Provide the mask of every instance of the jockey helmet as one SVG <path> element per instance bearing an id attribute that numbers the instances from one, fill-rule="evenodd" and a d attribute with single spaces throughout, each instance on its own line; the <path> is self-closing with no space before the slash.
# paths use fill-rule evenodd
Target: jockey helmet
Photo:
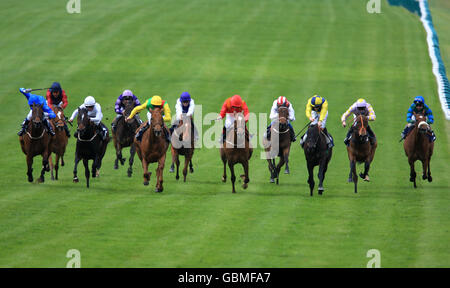
<path id="1" fill-rule="evenodd" d="M 87 96 L 84 101 L 84 105 L 87 107 L 91 107 L 95 105 L 96 103 L 96 102 L 93 96 Z"/>
<path id="2" fill-rule="evenodd" d="M 312 107 L 316 109 L 321 107 L 323 103 L 323 98 L 318 95 L 316 95 L 311 98 L 311 103 L 310 103 Z"/>
<path id="3" fill-rule="evenodd" d="M 132 97 L 133 95 L 132 91 L 130 90 L 124 90 L 122 94 L 123 97 Z"/>
<path id="4" fill-rule="evenodd" d="M 242 107 L 242 98 L 238 95 L 234 95 L 233 97 L 232 95 L 231 102 L 231 106 L 234 107 Z"/>
<path id="5" fill-rule="evenodd" d="M 162 100 L 160 96 L 156 95 L 154 95 L 151 99 L 150 104 L 154 106 L 161 106 L 162 104 Z"/>
<path id="6" fill-rule="evenodd" d="M 191 97 L 189 93 L 187 92 L 183 92 L 180 97 L 180 101 L 183 102 L 187 102 L 191 100 Z"/>
<path id="7" fill-rule="evenodd" d="M 420 103 L 423 105 L 425 102 L 423 97 L 421 96 L 417 96 L 414 98 L 414 102 L 416 105 Z"/>
<path id="8" fill-rule="evenodd" d="M 283 106 L 283 105 L 287 107 L 289 106 L 289 102 L 285 96 L 279 96 L 277 100 L 277 106 Z"/>
<path id="9" fill-rule="evenodd" d="M 356 107 L 359 109 L 360 108 L 366 108 L 367 106 L 367 101 L 366 103 L 365 99 L 359 98 L 361 99 L 358 99 L 356 103 Z"/>

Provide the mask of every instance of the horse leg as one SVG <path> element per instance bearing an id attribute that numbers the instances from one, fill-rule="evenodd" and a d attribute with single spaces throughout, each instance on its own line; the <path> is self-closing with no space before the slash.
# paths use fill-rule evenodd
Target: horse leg
<path id="1" fill-rule="evenodd" d="M 136 150 L 135 146 L 133 143 L 130 148 L 130 154 L 129 163 L 129 167 L 127 173 L 128 173 L 128 177 L 131 177 L 132 175 L 132 167 L 134 162 L 134 158 Z"/>
<path id="2" fill-rule="evenodd" d="M 173 146 L 171 146 L 171 150 L 172 160 L 170 168 L 169 173 L 173 173 L 174 172 L 175 160 L 175 152 Z"/>
<path id="3" fill-rule="evenodd" d="M 275 182 L 274 179 L 274 168 L 272 164 L 272 159 L 267 159 L 268 163 L 268 168 L 271 175 L 270 178 L 270 183 L 274 183 Z"/>
<path id="4" fill-rule="evenodd" d="M 192 161 L 192 155 L 189 163 L 189 171 L 190 173 L 194 173 L 194 171 Z"/>
<path id="5" fill-rule="evenodd" d="M 33 169 L 32 166 L 33 162 L 33 158 L 31 155 L 30 157 L 31 153 L 30 151 L 27 155 L 27 170 L 28 182 L 33 182 L 33 177 L 32 173 Z"/>
<path id="6" fill-rule="evenodd" d="M 89 179 L 90 175 L 89 166 L 88 159 L 84 158 L 86 159 L 83 159 L 83 164 L 85 168 L 85 170 L 86 184 L 87 188 L 89 188 Z"/>
<path id="7" fill-rule="evenodd" d="M 185 183 L 186 181 L 187 171 L 190 160 L 190 158 L 193 156 L 189 155 L 185 155 L 185 163 L 183 171 L 184 181 Z"/>
<path id="8" fill-rule="evenodd" d="M 44 183 L 45 181 L 45 180 L 44 176 L 46 171 L 50 171 L 49 159 L 49 155 L 48 151 L 44 151 L 42 155 L 43 160 L 42 161 L 42 168 L 40 177 L 38 180 L 39 183 Z"/>
<path id="9" fill-rule="evenodd" d="M 179 158 L 179 154 L 177 153 L 176 152 L 173 159 L 176 165 L 176 180 L 179 180 L 179 167 L 180 163 Z"/>
<path id="10" fill-rule="evenodd" d="M 161 158 L 160 158 L 158 162 L 158 166 L 156 170 L 157 172 L 157 181 L 156 188 L 155 192 L 163 192 L 163 171 L 165 163 L 165 160 L 166 154 L 163 154 Z"/>
<path id="11" fill-rule="evenodd" d="M 284 173 L 286 174 L 290 174 L 289 163 L 288 165 L 289 159 L 289 155 L 290 149 L 288 148 L 286 148 L 283 154 L 284 159 L 286 167 L 285 166 L 285 170 Z"/>
<path id="12" fill-rule="evenodd" d="M 151 173 L 148 172 L 148 164 L 145 158 L 143 156 L 142 158 L 142 165 L 144 172 L 143 174 L 144 180 L 143 184 L 146 186 L 149 185 L 149 184 Z"/>
<path id="13" fill-rule="evenodd" d="M 410 182 L 413 182 L 414 184 L 414 188 L 417 188 L 416 181 L 416 173 L 414 167 L 414 161 L 412 159 L 408 159 L 408 160 L 410 167 Z"/>
<path id="14" fill-rule="evenodd" d="M 276 184 L 279 184 L 279 175 L 282 167 L 285 163 L 285 160 L 283 156 L 279 158 L 281 159 L 280 160 L 276 168 Z"/>
<path id="15" fill-rule="evenodd" d="M 63 155 L 61 155 L 60 159 L 61 157 L 61 166 L 65 166 L 65 161 L 64 163 Z"/>
<path id="16" fill-rule="evenodd" d="M 431 155 L 428 160 L 428 173 L 427 177 L 428 175 L 427 179 L 428 177 L 428 182 L 432 182 L 431 171 L 430 169 Z"/>
<path id="17" fill-rule="evenodd" d="M 77 167 L 80 160 L 77 155 L 77 152 L 75 155 L 75 163 L 73 173 L 74 177 L 73 178 L 73 182 L 78 184 L 79 180 L 77 176 Z"/>
<path id="18" fill-rule="evenodd" d="M 354 193 L 357 193 L 357 185 L 358 177 L 356 171 L 356 161 L 351 161 L 350 165 L 351 167 L 351 171 L 352 179 L 354 183 Z"/>
<path id="19" fill-rule="evenodd" d="M 232 188 L 232 193 L 236 193 L 235 188 L 235 182 L 236 178 L 234 170 L 234 163 L 231 163 L 229 160 L 228 165 L 230 169 L 231 176 Z"/>
<path id="20" fill-rule="evenodd" d="M 223 166 L 223 173 L 222 182 L 226 182 L 227 175 L 226 174 L 226 168 L 227 160 L 225 155 L 222 156 Z"/>
<path id="21" fill-rule="evenodd" d="M 92 169 L 91 174 L 92 172 L 92 178 L 95 178 L 96 177 L 96 173 L 98 165 L 98 156 L 96 156 L 93 161 L 91 171 Z"/>
<path id="22" fill-rule="evenodd" d="M 364 173 L 360 173 L 359 176 L 365 181 L 369 182 L 370 180 L 368 173 L 369 173 L 370 165 L 371 164 L 370 160 L 366 160 L 368 161 L 365 161 L 365 164 Z"/>
<path id="23" fill-rule="evenodd" d="M 53 163 L 52 157 L 50 154 L 49 159 L 50 168 L 51 176 L 51 180 L 55 180 L 54 174 L 54 170 L 56 170 Z M 56 155 L 55 158 L 56 160 Z"/>
<path id="24" fill-rule="evenodd" d="M 422 179 L 425 180 L 426 180 L 428 176 L 427 172 L 428 174 L 427 168 L 428 170 L 428 156 L 427 158 L 426 156 L 424 161 L 422 161 L 423 170 L 423 174 Z"/>
<path id="25" fill-rule="evenodd" d="M 58 180 L 58 176 L 59 164 L 60 157 L 59 154 L 55 154 L 55 167 L 54 165 L 55 171 L 55 179 Z M 50 162 L 52 166 L 52 161 L 50 156 Z"/>
<path id="26" fill-rule="evenodd" d="M 322 195 L 323 191 L 324 191 L 323 184 L 325 177 L 325 173 L 327 169 L 327 164 L 326 159 L 323 159 L 320 164 L 319 166 L 319 170 L 318 175 L 319 181 L 318 194 L 321 195 Z"/>
<path id="27" fill-rule="evenodd" d="M 242 177 L 244 178 L 244 182 L 242 186 L 244 190 L 248 188 L 248 183 L 250 182 L 249 175 L 249 166 L 248 161 L 245 161 L 242 165 L 244 169 L 244 175 L 240 177 L 242 178 Z"/>
<path id="28" fill-rule="evenodd" d="M 308 182 L 310 189 L 310 196 L 313 196 L 313 192 L 315 184 L 314 180 L 313 171 L 314 167 L 313 164 L 308 163 L 307 165 L 308 171 Z"/>

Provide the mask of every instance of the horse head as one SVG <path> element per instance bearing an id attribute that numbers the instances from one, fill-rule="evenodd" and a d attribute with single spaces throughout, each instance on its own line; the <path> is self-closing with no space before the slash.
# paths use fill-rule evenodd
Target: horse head
<path id="1" fill-rule="evenodd" d="M 241 112 L 237 113 L 235 113 L 235 118 L 234 127 L 235 131 L 238 136 L 243 137 L 245 134 L 245 118 L 243 113 Z"/>
<path id="2" fill-rule="evenodd" d="M 279 107 L 278 108 L 278 119 L 280 127 L 280 130 L 286 130 L 288 126 L 289 112 L 289 108 L 283 105 Z"/>
<path id="3" fill-rule="evenodd" d="M 91 136 L 93 135 L 88 135 L 87 134 L 94 131 L 93 126 L 94 126 L 90 119 L 88 115 L 88 110 L 85 108 L 81 108 L 83 109 L 78 108 L 78 113 L 77 120 L 79 136 Z"/>
<path id="4" fill-rule="evenodd" d="M 303 147 L 304 147 L 305 151 L 309 154 L 313 152 L 317 149 L 319 143 L 320 135 L 320 127 L 316 124 L 312 125 L 310 125 L 307 131 L 307 137 Z"/>
<path id="5" fill-rule="evenodd" d="M 188 138 L 191 133 L 192 129 L 192 116 L 182 116 L 179 122 L 178 127 L 182 127 L 181 133 L 182 135 L 183 140 L 189 139 Z"/>
<path id="6" fill-rule="evenodd" d="M 128 117 L 131 113 L 134 108 L 134 105 L 132 101 L 125 100 L 125 104 L 123 114 L 123 119 L 127 119 Z M 135 123 L 136 118 L 133 118 L 133 119 L 129 121 L 125 121 L 126 125 L 130 126 L 134 124 L 132 123 Z"/>
<path id="7" fill-rule="evenodd" d="M 161 108 L 157 107 L 158 108 L 151 109 L 149 110 L 152 116 L 151 117 L 151 129 L 152 129 L 154 134 L 156 137 L 160 137 L 161 136 L 163 131 L 162 130 L 164 125 L 163 124 L 163 118 L 161 110 Z"/>
<path id="8" fill-rule="evenodd" d="M 34 126 L 32 127 L 37 129 L 42 127 L 42 123 L 44 118 L 43 108 L 43 104 L 33 104 L 32 107 L 32 115 L 31 120 L 33 125 Z"/>
<path id="9" fill-rule="evenodd" d="M 57 106 L 53 106 L 52 109 L 56 116 L 54 119 L 54 123 L 57 130 L 62 131 L 64 130 L 65 122 L 65 116 L 62 108 Z"/>
<path id="10" fill-rule="evenodd" d="M 427 122 L 426 121 L 426 116 L 420 113 L 414 113 L 415 121 L 415 125 L 418 129 L 419 133 L 424 134 L 429 130 L 429 126 Z"/>
<path id="11" fill-rule="evenodd" d="M 353 127 L 354 129 L 355 134 L 356 132 L 357 137 L 361 143 L 367 142 L 368 140 L 368 135 L 367 131 L 368 123 L 368 117 L 361 114 L 357 115 L 354 121 Z"/>

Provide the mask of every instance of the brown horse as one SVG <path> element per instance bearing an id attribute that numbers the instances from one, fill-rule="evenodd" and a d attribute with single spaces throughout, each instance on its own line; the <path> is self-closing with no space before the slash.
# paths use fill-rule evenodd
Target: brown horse
<path id="1" fill-rule="evenodd" d="M 227 131 L 224 145 L 220 149 L 220 153 L 224 169 L 222 180 L 222 182 L 226 182 L 226 164 L 228 163 L 231 173 L 232 193 L 236 193 L 235 188 L 235 182 L 236 178 L 234 170 L 234 165 L 237 163 L 241 163 L 244 169 L 245 174 L 240 176 L 244 181 L 242 187 L 246 190 L 250 181 L 249 176 L 249 161 L 252 155 L 253 150 L 250 146 L 249 139 L 249 133 L 245 125 L 245 119 L 243 113 L 237 113 L 235 116 L 235 120 L 232 127 Z"/>
<path id="2" fill-rule="evenodd" d="M 375 141 L 373 145 L 370 143 L 368 134 L 367 130 L 368 124 L 368 120 L 367 116 L 357 115 L 354 121 L 349 146 L 347 146 L 348 155 L 350 163 L 350 172 L 348 181 L 354 183 L 354 192 L 357 193 L 357 184 L 358 178 L 356 170 L 356 163 L 365 163 L 364 173 L 359 173 L 360 177 L 366 181 L 370 181 L 368 173 L 369 173 L 370 165 L 374 158 L 375 151 L 377 147 L 377 142 Z"/>
<path id="3" fill-rule="evenodd" d="M 186 182 L 188 163 L 190 166 L 190 172 L 193 172 L 192 162 L 192 158 L 194 153 L 194 132 L 192 122 L 192 117 L 191 116 L 187 117 L 183 117 L 179 121 L 178 126 L 172 134 L 171 139 L 171 152 L 173 161 L 176 165 L 176 179 L 179 180 L 179 165 L 180 167 L 179 155 L 185 156 L 185 162 L 183 172 L 184 182 Z"/>
<path id="4" fill-rule="evenodd" d="M 128 177 L 132 177 L 132 166 L 134 162 L 134 157 L 136 150 L 134 143 L 135 132 L 139 125 L 138 119 L 134 118 L 130 121 L 125 120 L 131 113 L 134 107 L 133 100 L 128 100 L 125 105 L 125 108 L 122 116 L 117 122 L 117 126 L 116 131 L 112 133 L 113 137 L 113 141 L 116 152 L 116 157 L 114 165 L 114 169 L 118 169 L 118 161 L 122 165 L 124 165 L 126 159 L 122 157 L 122 149 L 126 147 L 130 147 L 130 151 L 129 166 L 127 173 Z"/>
<path id="5" fill-rule="evenodd" d="M 33 183 L 32 166 L 33 162 L 33 158 L 38 155 L 41 155 L 43 160 L 42 161 L 43 166 L 41 172 L 40 177 L 37 182 L 41 183 L 44 182 L 44 175 L 46 171 L 50 171 L 49 163 L 48 160 L 50 152 L 50 146 L 53 138 L 49 135 L 44 127 L 44 123 L 43 122 L 44 118 L 43 105 L 33 104 L 32 109 L 31 125 L 29 125 L 24 135 L 19 137 L 19 139 L 23 153 L 26 155 L 27 164 L 28 170 L 27 168 L 28 181 Z"/>
<path id="6" fill-rule="evenodd" d="M 432 182 L 430 167 L 431 155 L 432 157 L 434 146 L 434 142 L 430 142 L 427 133 L 431 133 L 430 128 L 426 121 L 426 117 L 420 114 L 414 114 L 416 121 L 412 130 L 405 139 L 404 144 L 404 148 L 410 167 L 410 181 L 414 183 L 414 188 L 417 188 L 416 181 L 416 173 L 414 167 L 415 161 L 419 160 L 422 162 L 423 170 L 423 180 L 428 179 L 428 182 Z"/>
<path id="7" fill-rule="evenodd" d="M 52 121 L 52 123 L 55 127 L 55 135 L 54 139 L 51 144 L 50 148 L 50 152 L 55 154 L 55 166 L 53 163 L 52 158 L 50 153 L 49 160 L 51 171 L 51 180 L 58 180 L 59 161 L 61 163 L 61 167 L 65 165 L 63 157 L 65 153 L 66 147 L 68 143 L 68 137 L 64 129 L 65 125 L 65 118 L 62 107 L 53 106 L 52 109 L 56 116 Z M 55 175 L 54 177 L 53 170 L 55 170 Z"/>
<path id="8" fill-rule="evenodd" d="M 157 178 L 156 187 L 155 192 L 163 192 L 163 172 L 165 163 L 166 153 L 169 145 L 164 135 L 165 131 L 162 129 L 166 129 L 163 122 L 162 112 L 160 108 L 156 108 L 152 110 L 150 108 L 151 118 L 151 123 L 149 128 L 144 133 L 142 137 L 142 141 L 138 141 L 135 137 L 134 141 L 137 153 L 141 161 L 144 172 L 144 185 L 148 185 L 150 180 L 151 172 L 148 172 L 148 165 L 151 163 L 158 162 L 158 166 L 156 170 Z M 147 121 L 140 126 L 147 125 Z"/>
<path id="9" fill-rule="evenodd" d="M 278 119 L 272 124 L 270 129 L 271 139 L 270 141 L 266 139 L 264 145 L 268 162 L 268 166 L 271 176 L 270 182 L 274 183 L 276 177 L 276 183 L 279 184 L 279 175 L 281 168 L 286 163 L 285 174 L 289 174 L 289 164 L 288 166 L 291 142 L 291 138 L 289 132 L 288 120 L 289 118 L 289 108 L 282 106 L 278 108 Z M 275 159 L 277 156 L 281 159 L 276 167 Z"/>

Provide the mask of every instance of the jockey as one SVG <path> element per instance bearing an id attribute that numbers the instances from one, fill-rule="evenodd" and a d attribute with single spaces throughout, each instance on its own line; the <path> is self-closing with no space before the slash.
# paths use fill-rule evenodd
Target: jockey
<path id="1" fill-rule="evenodd" d="M 354 118 L 359 115 L 367 116 L 369 121 L 375 121 L 376 117 L 374 110 L 371 104 L 367 103 L 364 99 L 360 98 L 348 108 L 348 110 L 342 115 L 341 120 L 343 127 L 346 127 L 346 120 L 352 112 L 354 114 Z M 376 139 L 375 135 L 369 124 L 367 130 L 369 137 L 370 142 L 372 145 L 375 143 Z M 348 146 L 349 144 L 350 138 L 353 131 L 352 130 L 353 126 L 351 126 L 343 142 Z"/>
<path id="2" fill-rule="evenodd" d="M 115 107 L 116 117 L 111 124 L 112 130 L 114 133 L 116 130 L 118 120 L 123 116 L 123 114 L 124 110 L 126 101 L 130 101 L 129 100 L 133 101 L 134 108 L 135 107 L 141 105 L 141 104 L 137 97 L 133 94 L 131 90 L 124 90 L 122 94 L 118 97 L 115 103 Z M 139 117 L 139 115 L 136 115 L 136 119 L 138 120 L 139 124 L 142 124 L 142 120 Z"/>
<path id="3" fill-rule="evenodd" d="M 328 115 L 328 103 L 326 99 L 317 95 L 316 95 L 307 100 L 306 109 L 305 113 L 310 122 L 310 125 L 318 125 L 323 131 L 325 135 L 326 141 L 329 148 L 333 147 L 334 145 L 333 139 L 326 129 L 326 123 Z M 307 138 L 307 132 L 301 137 L 300 144 L 303 146 Z"/>
<path id="4" fill-rule="evenodd" d="M 218 121 L 222 119 L 226 116 L 225 124 L 223 130 L 222 137 L 222 141 L 224 144 L 226 137 L 225 138 L 226 130 L 230 128 L 234 123 L 235 119 L 234 114 L 243 112 L 245 119 L 246 124 L 249 118 L 249 110 L 245 101 L 244 102 L 239 95 L 235 95 L 225 100 L 219 115 L 216 120 Z"/>
<path id="5" fill-rule="evenodd" d="M 26 97 L 28 101 L 28 105 L 30 106 L 30 111 L 25 119 L 22 124 L 22 129 L 18 132 L 18 136 L 22 136 L 25 132 L 31 119 L 32 115 L 32 105 L 35 104 L 41 105 L 43 106 L 44 116 L 43 122 L 48 132 L 51 136 L 54 136 L 55 134 L 51 125 L 48 120 L 48 118 L 52 119 L 56 117 L 56 116 L 50 107 L 48 106 L 46 101 L 44 97 L 37 95 L 29 93 L 27 89 L 21 88 L 18 90 Z"/>
<path id="6" fill-rule="evenodd" d="M 67 96 L 65 92 L 61 87 L 59 82 L 54 82 L 51 87 L 52 88 L 48 89 L 46 94 L 47 102 L 50 107 L 55 106 L 62 108 L 64 110 L 67 106 L 68 105 Z M 64 129 L 66 133 L 67 137 L 70 137 L 70 132 L 68 127 L 65 121 L 64 122 Z"/>
<path id="7" fill-rule="evenodd" d="M 277 122 L 279 116 L 278 111 L 279 107 L 284 107 L 288 108 L 289 112 L 289 116 L 288 123 L 290 137 L 292 142 L 296 141 L 295 137 L 295 133 L 293 128 L 290 122 L 295 121 L 295 112 L 293 108 L 293 105 L 289 102 L 285 96 L 279 96 L 278 99 L 274 100 L 271 110 L 269 118 L 271 119 L 271 123 L 267 128 L 266 137 L 270 142 L 271 134 L 271 127 L 276 120 Z"/>
<path id="8" fill-rule="evenodd" d="M 178 126 L 179 122 L 181 119 L 183 115 L 188 117 L 192 117 L 194 113 L 195 108 L 195 104 L 193 100 L 188 92 L 183 92 L 180 96 L 176 103 L 175 110 L 176 108 L 176 117 L 170 129 L 171 135 Z M 197 131 L 192 121 L 192 129 L 194 129 L 194 134 L 196 139 L 198 138 Z"/>
<path id="9" fill-rule="evenodd" d="M 168 103 L 164 100 L 162 100 L 160 96 L 156 95 L 147 100 L 142 104 L 134 108 L 131 113 L 126 120 L 130 120 L 138 113 L 145 109 L 150 110 L 156 108 L 161 108 L 164 122 L 171 122 L 171 112 Z M 139 141 L 141 141 L 143 133 L 150 127 L 151 119 L 151 114 L 149 110 L 147 114 L 148 120 L 144 126 L 140 128 L 138 132 L 135 137 Z M 170 142 L 170 135 L 167 129 L 164 124 L 164 131 L 167 141 Z"/>
<path id="10" fill-rule="evenodd" d="M 81 109 L 87 109 L 87 113 L 91 121 L 94 122 L 97 128 L 97 131 L 99 131 L 103 141 L 104 139 L 105 141 L 108 131 L 106 127 L 101 121 L 103 117 L 100 104 L 96 102 L 93 96 L 87 96 L 85 99 L 83 104 L 81 105 L 76 109 L 74 111 L 72 115 L 69 120 L 71 124 L 76 116 L 77 118 L 78 112 L 78 108 Z M 78 137 L 77 132 L 74 135 L 74 137 Z"/>
<path id="11" fill-rule="evenodd" d="M 407 123 L 408 123 L 401 134 L 401 140 L 405 139 L 414 126 L 415 120 L 413 113 L 419 114 L 423 114 L 426 118 L 428 124 L 432 124 L 434 123 L 434 119 L 433 114 L 431 110 L 425 102 L 424 97 L 420 96 L 418 96 L 414 98 L 414 102 L 413 102 L 408 110 L 407 115 Z M 431 130 L 430 142 L 434 142 L 436 139 L 436 137 L 433 131 Z"/>

